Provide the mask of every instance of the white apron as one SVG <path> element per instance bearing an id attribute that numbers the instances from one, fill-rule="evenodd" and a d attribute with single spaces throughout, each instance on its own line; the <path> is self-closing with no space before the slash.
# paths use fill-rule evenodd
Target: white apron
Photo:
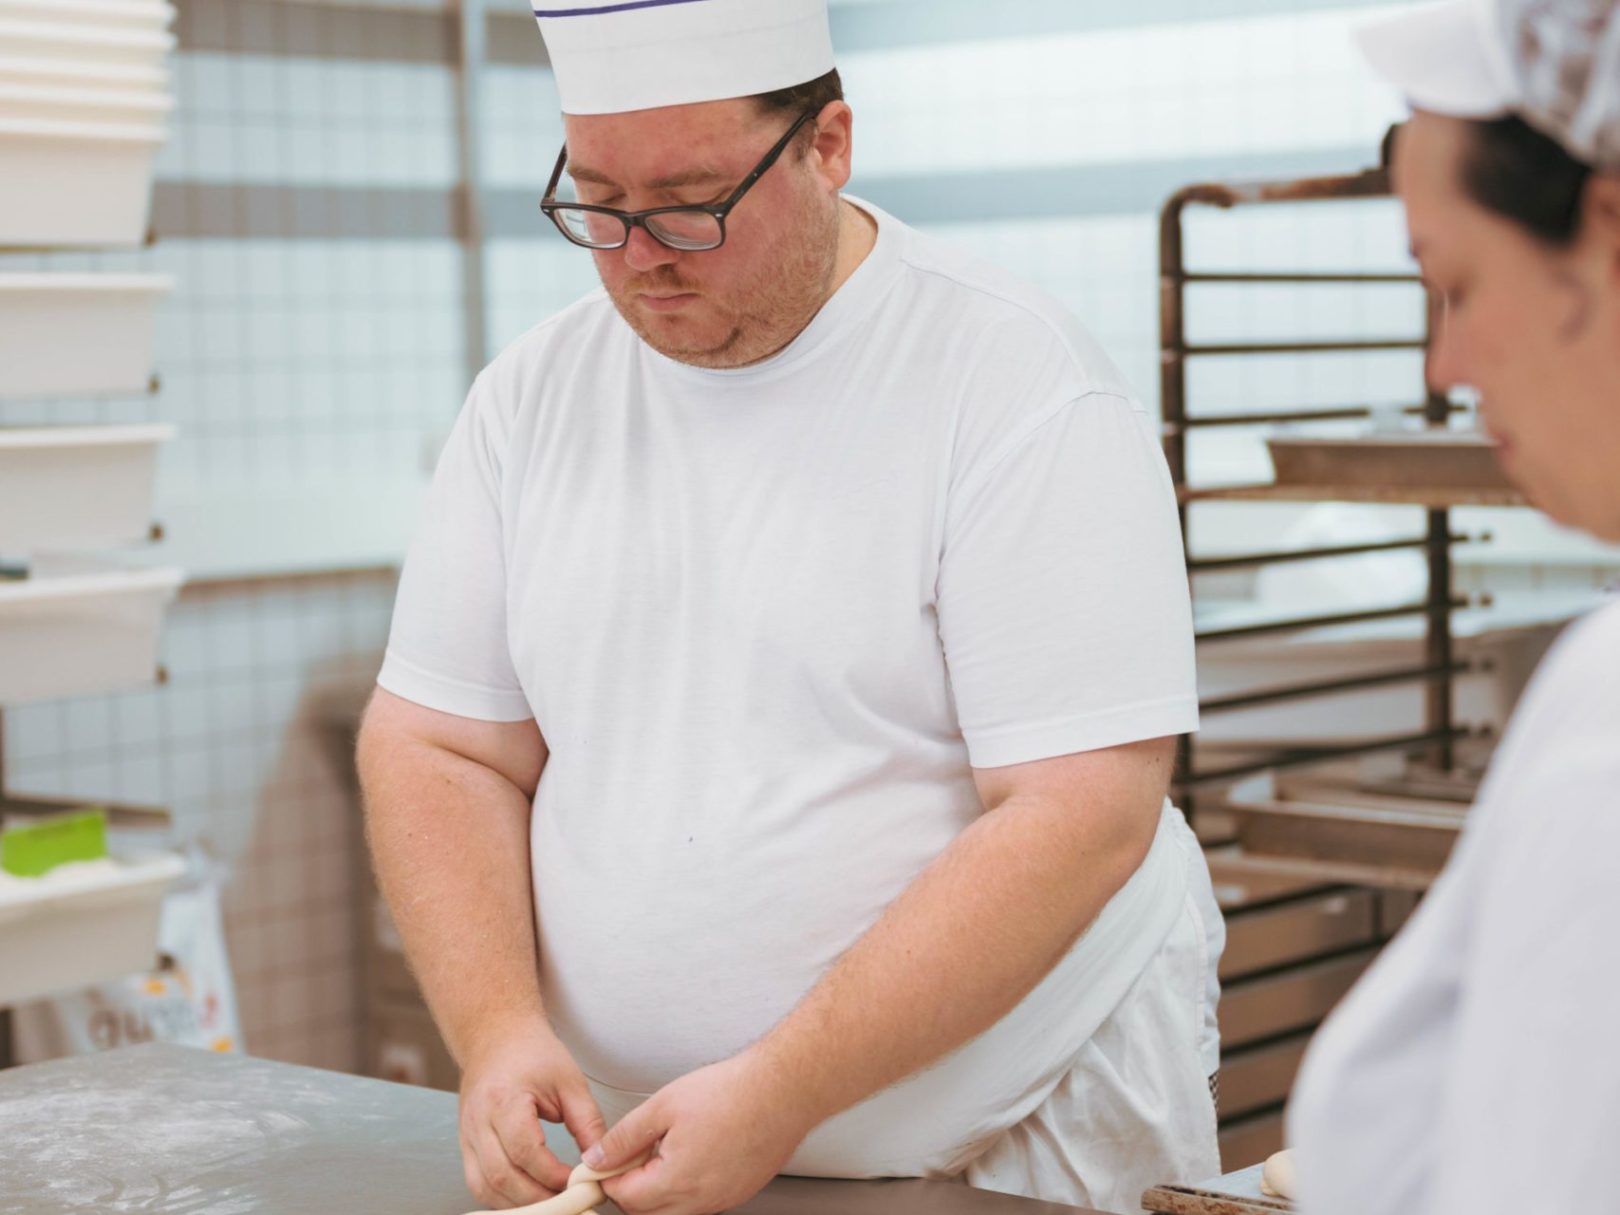
<path id="1" fill-rule="evenodd" d="M 1167 803 L 1148 858 L 1070 953 L 1034 992 L 989 1030 L 934 1064 L 830 1119 L 812 1132 L 782 1171 L 786 1174 L 843 1178 L 914 1177 L 961 1180 L 980 1188 L 1120 1212 L 1139 1212 L 1141 1192 L 1159 1183 L 1200 1181 L 1219 1173 L 1215 1112 L 1204 1058 L 1214 1010 L 1209 1007 L 1218 931 L 1200 904 L 1210 903 L 1206 863 L 1181 813 Z M 1109 965 L 1122 945 L 1114 924 L 1138 917 L 1144 904 L 1161 911 L 1163 945 L 1134 976 Z M 592 1091 L 610 1127 L 649 1096 L 613 1088 L 591 1078 Z M 1061 1026 L 1049 1023 L 1054 1006 L 1065 1010 Z"/>

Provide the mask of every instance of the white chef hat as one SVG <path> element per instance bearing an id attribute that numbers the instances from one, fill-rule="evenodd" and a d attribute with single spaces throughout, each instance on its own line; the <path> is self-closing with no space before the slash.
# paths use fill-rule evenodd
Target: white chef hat
<path id="1" fill-rule="evenodd" d="M 564 114 L 612 113 L 754 95 L 804 83 L 828 73 L 834 66 L 826 0 L 535 0 L 534 9 L 558 84 Z"/>
<path id="2" fill-rule="evenodd" d="M 1446 0 L 1420 6 L 1358 30 L 1358 41 L 1371 66 L 1402 91 L 1414 107 L 1457 118 L 1490 119 L 1516 114 L 1560 143 L 1572 156 L 1601 169 L 1620 168 L 1620 0 Z"/>

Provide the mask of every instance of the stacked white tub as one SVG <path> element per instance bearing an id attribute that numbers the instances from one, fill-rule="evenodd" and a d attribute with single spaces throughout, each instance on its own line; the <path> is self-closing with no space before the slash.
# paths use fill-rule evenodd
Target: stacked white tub
<path id="1" fill-rule="evenodd" d="M 119 690 L 149 683 L 155 678 L 161 622 L 183 579 L 179 570 L 124 568 L 104 554 L 149 538 L 157 452 L 174 434 L 168 425 L 0 427 L 0 706 Z M 0 0 L 0 252 L 133 248 L 146 243 L 154 167 L 173 103 L 167 67 L 175 9 L 167 0 Z M 164 275 L 13 270 L 0 258 L 0 401 L 143 395 L 151 383 L 156 309 L 173 282 Z M 0 1004 L 149 967 L 161 891 L 179 870 L 178 858 L 156 856 L 67 882 L 9 883 L 0 892 Z M 119 922 L 142 925 L 139 932 L 98 932 Z M 55 939 L 71 921 L 76 950 Z"/>

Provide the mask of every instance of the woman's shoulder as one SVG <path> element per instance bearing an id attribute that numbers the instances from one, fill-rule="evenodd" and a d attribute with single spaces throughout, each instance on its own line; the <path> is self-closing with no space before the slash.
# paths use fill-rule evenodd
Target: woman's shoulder
<path id="1" fill-rule="evenodd" d="M 1568 627 L 1546 656 L 1517 708 L 1481 796 L 1481 802 L 1534 802 L 1544 824 L 1567 814 L 1582 817 L 1595 811 L 1620 811 L 1620 599 L 1586 615 Z"/>
<path id="2" fill-rule="evenodd" d="M 1529 707 L 1565 717 L 1578 708 L 1588 712 L 1607 709 L 1610 715 L 1620 714 L 1620 595 L 1569 625 L 1547 655 L 1528 692 Z"/>

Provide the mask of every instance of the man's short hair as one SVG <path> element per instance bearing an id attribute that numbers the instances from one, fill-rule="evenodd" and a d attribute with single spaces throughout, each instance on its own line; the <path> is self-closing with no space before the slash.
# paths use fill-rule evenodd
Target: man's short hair
<path id="1" fill-rule="evenodd" d="M 763 116 L 788 111 L 795 116 L 809 110 L 818 112 L 831 102 L 844 100 L 843 86 L 836 68 L 817 78 L 797 85 L 753 96 Z M 807 143 L 812 136 L 813 127 L 807 127 L 801 134 L 798 141 Z"/>

